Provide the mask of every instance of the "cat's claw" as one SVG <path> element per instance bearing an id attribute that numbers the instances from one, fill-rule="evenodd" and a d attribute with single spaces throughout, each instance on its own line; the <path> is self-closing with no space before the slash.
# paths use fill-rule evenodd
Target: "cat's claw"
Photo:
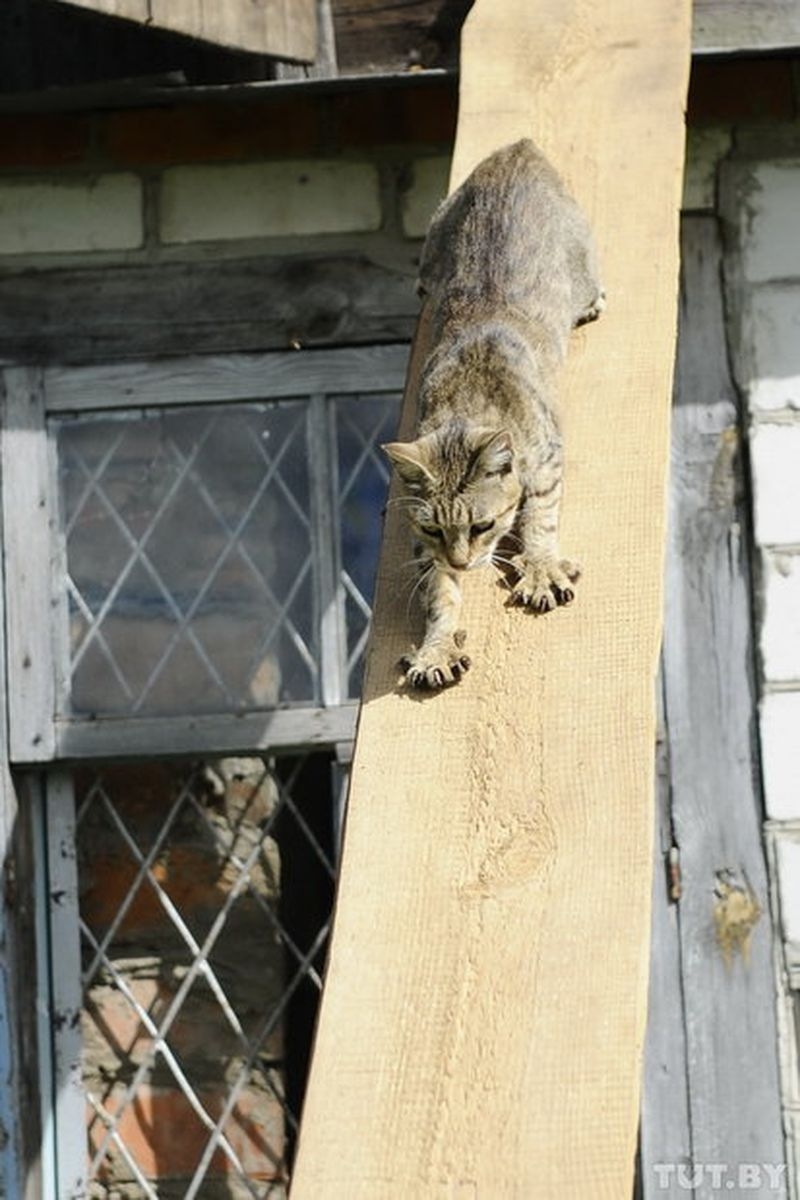
<path id="1" fill-rule="evenodd" d="M 574 590 L 572 586 L 580 576 L 580 566 L 576 563 L 567 559 L 548 561 L 534 565 L 529 565 L 511 591 L 510 605 L 528 608 L 542 615 L 560 606 L 566 606 L 574 600 Z"/>
<path id="2" fill-rule="evenodd" d="M 399 665 L 405 676 L 405 683 L 416 690 L 439 690 L 458 681 L 470 669 L 471 661 L 467 655 L 463 654 L 455 639 L 452 647 L 416 650 L 400 659 Z"/>

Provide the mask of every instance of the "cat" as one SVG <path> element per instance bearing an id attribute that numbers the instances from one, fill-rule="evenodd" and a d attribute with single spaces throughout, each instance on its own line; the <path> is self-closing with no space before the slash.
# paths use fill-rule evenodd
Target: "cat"
<path id="1" fill-rule="evenodd" d="M 418 436 L 415 441 L 383 445 L 404 488 L 402 498 L 415 540 L 426 625 L 423 642 L 400 661 L 408 686 L 435 690 L 458 681 L 470 665 L 459 624 L 461 603 L 460 580 L 465 571 L 494 562 L 508 570 L 511 603 L 541 613 L 572 601 L 580 566 L 560 553 L 558 542 L 558 518 L 562 487 L 562 442 L 556 408 L 556 379 L 572 328 L 597 318 L 605 306 L 590 225 L 553 168 L 530 139 L 523 139 L 488 156 L 434 214 L 422 254 L 418 289 L 431 310 L 432 350 L 420 371 Z"/>

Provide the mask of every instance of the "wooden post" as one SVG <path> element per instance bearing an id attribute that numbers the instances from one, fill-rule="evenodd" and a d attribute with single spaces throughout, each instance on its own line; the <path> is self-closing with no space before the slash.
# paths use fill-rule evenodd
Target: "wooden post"
<path id="1" fill-rule="evenodd" d="M 460 112 L 452 184 L 495 147 L 530 133 L 559 169 L 595 226 L 610 307 L 597 324 L 575 335 L 563 383 L 567 476 L 562 547 L 586 568 L 575 605 L 539 619 L 504 607 L 504 593 L 490 571 L 469 579 L 466 616 L 473 670 L 456 688 L 422 699 L 397 690 L 395 663 L 409 642 L 407 536 L 398 517 L 387 521 L 365 691 L 355 754 L 335 929 L 293 1184 L 293 1200 L 423 1197 L 620 1200 L 632 1191 L 648 966 L 655 725 L 655 674 L 660 635 L 669 406 L 675 337 L 683 108 L 689 61 L 689 6 L 686 1 L 478 0 L 464 28 Z M 409 406 L 426 337 L 424 320 L 409 375 Z"/>

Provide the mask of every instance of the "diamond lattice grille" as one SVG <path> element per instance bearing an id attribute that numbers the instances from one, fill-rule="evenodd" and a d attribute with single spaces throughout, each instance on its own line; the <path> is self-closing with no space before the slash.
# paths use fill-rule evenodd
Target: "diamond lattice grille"
<path id="1" fill-rule="evenodd" d="M 389 481 L 389 468 L 379 446 L 394 436 L 401 398 L 395 395 L 336 397 L 338 472 L 338 498 L 341 526 L 341 581 L 344 592 L 347 657 L 345 668 L 348 696 L 360 695 L 364 652 L 368 638 L 375 571 L 380 543 L 381 525 L 375 518 L 384 505 Z"/>
<path id="2" fill-rule="evenodd" d="M 70 712 L 77 713 L 150 714 L 233 711 L 285 702 L 314 702 L 319 695 L 315 576 L 312 548 L 307 449 L 307 405 L 302 402 L 243 405 L 61 421 L 56 425 L 68 573 Z"/>
<path id="3" fill-rule="evenodd" d="M 320 595 L 320 555 L 332 555 L 339 565 L 341 618 L 347 636 L 337 691 L 358 696 L 389 472 L 378 445 L 393 434 L 399 407 L 397 394 L 334 396 L 324 402 L 332 420 L 304 401 L 161 410 L 55 421 L 65 548 L 68 619 L 66 684 L 59 708 L 65 715 L 164 715 L 232 712 L 287 703 L 318 703 L 322 692 L 320 614 L 331 599 Z M 337 514 L 337 544 L 329 547 L 315 525 L 314 496 Z M 310 442 L 328 447 L 321 462 L 310 459 Z M 312 472 L 322 473 L 322 486 L 312 486 Z M 309 438 L 314 420 L 321 427 Z"/>
<path id="4" fill-rule="evenodd" d="M 220 760 L 191 769 L 161 764 L 128 765 L 77 777 L 77 829 L 84 998 L 83 1035 L 89 1145 L 89 1195 L 99 1198 L 180 1197 L 226 1198 L 284 1196 L 302 1088 L 303 1053 L 307 1053 L 332 900 L 333 840 L 329 760 L 320 755 L 277 762 L 253 758 Z"/>

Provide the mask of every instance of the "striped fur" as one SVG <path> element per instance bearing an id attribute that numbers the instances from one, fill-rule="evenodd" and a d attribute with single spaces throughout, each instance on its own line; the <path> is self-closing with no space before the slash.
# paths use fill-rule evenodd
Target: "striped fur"
<path id="1" fill-rule="evenodd" d="M 556 407 L 556 375 L 565 355 L 569 333 L 577 325 L 598 317 L 604 305 L 588 223 L 548 162 L 528 139 L 490 155 L 437 211 L 427 237 L 420 272 L 420 291 L 428 297 L 433 323 L 433 349 L 420 375 L 418 439 L 384 446 L 405 488 L 404 503 L 417 545 L 426 623 L 425 640 L 402 661 L 409 685 L 434 689 L 456 681 L 470 667 L 459 625 L 461 572 L 494 562 L 507 568 L 511 603 L 542 613 L 573 600 L 579 566 L 561 555 L 557 538 L 563 467 L 562 443 Z"/>

